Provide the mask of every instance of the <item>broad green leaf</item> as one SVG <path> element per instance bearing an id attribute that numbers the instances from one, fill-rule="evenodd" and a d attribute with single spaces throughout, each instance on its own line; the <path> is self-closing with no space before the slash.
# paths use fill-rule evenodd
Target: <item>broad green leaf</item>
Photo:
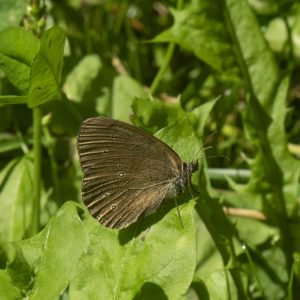
<path id="1" fill-rule="evenodd" d="M 229 274 L 227 270 L 219 270 L 221 271 L 216 271 L 212 274 L 205 281 L 206 285 L 209 295 L 209 299 L 212 300 L 216 300 L 223 299 L 221 300 L 239 299 L 238 295 L 233 283 L 230 278 Z"/>
<path id="2" fill-rule="evenodd" d="M 102 63 L 98 55 L 89 55 L 84 57 L 69 74 L 64 84 L 63 89 L 69 99 L 74 101 L 79 102 L 83 101 L 86 93 L 88 93 L 94 80 L 96 79 L 102 66 Z M 100 92 L 98 89 L 98 93 Z"/>
<path id="3" fill-rule="evenodd" d="M 288 80 L 285 78 L 276 90 L 277 94 L 274 99 L 273 104 L 269 106 L 267 112 L 273 121 L 268 125 L 256 127 L 254 123 L 255 116 L 262 114 L 257 106 L 252 106 L 249 110 L 246 116 L 246 129 L 258 146 L 260 150 L 255 159 L 251 162 L 252 170 L 252 176 L 248 186 L 249 190 L 262 191 L 269 194 L 269 197 L 264 197 L 267 211 L 272 216 L 279 207 L 275 207 L 279 204 L 274 202 L 274 198 L 272 198 L 272 189 L 275 185 L 281 189 L 284 188 L 281 201 L 285 203 L 290 214 L 295 208 L 299 189 L 298 185 L 300 174 L 300 163 L 290 156 L 286 145 L 285 122 L 285 117 L 287 110 L 285 106 L 288 84 Z M 270 169 L 273 164 L 272 171 Z"/>
<path id="4" fill-rule="evenodd" d="M 0 30 L 5 28 L 5 27 L 17 25 L 19 24 L 23 16 L 25 15 L 26 11 L 26 1 L 22 0 L 1 0 L 0 5 Z"/>
<path id="5" fill-rule="evenodd" d="M 181 218 L 185 227 L 181 227 L 176 209 L 171 211 L 157 223 L 148 228 L 138 235 L 128 240 L 128 236 L 132 236 L 133 232 L 131 234 L 115 231 L 105 228 L 90 218 L 87 221 L 86 226 L 89 236 L 90 243 L 88 251 L 80 260 L 77 273 L 70 285 L 69 293 L 71 299 L 132 299 L 136 297 L 149 298 L 149 294 L 155 299 L 161 299 L 156 297 L 163 295 L 169 299 L 177 299 L 186 292 L 192 280 L 195 264 L 195 233 L 193 217 L 193 202 L 181 208 Z"/>
<path id="6" fill-rule="evenodd" d="M 15 87 L 20 90 L 23 94 L 28 92 L 29 86 L 30 67 L 35 56 L 38 51 L 39 47 L 39 41 L 32 33 L 28 32 L 21 28 L 15 27 L 11 27 L 0 31 L 0 65 L 3 70 L 8 78 Z"/>
<path id="7" fill-rule="evenodd" d="M 133 227 L 122 231 L 118 231 L 105 228 L 90 218 L 87 219 L 86 227 L 89 234 L 90 246 L 88 251 L 79 263 L 77 275 L 71 283 L 69 291 L 72 299 L 122 299 L 148 299 L 151 295 L 154 300 L 163 298 L 178 299 L 186 293 L 192 280 L 196 261 L 194 211 L 192 201 L 179 208 L 183 227 L 181 225 L 175 208 L 166 214 L 161 210 L 133 225 Z M 159 132 L 157 136 L 170 144 L 185 159 L 190 159 L 195 148 L 196 140 L 191 127 L 185 120 L 168 127 Z M 142 231 L 136 229 L 142 223 Z"/>
<path id="8" fill-rule="evenodd" d="M 264 107 L 270 104 L 274 99 L 276 88 L 279 82 L 279 77 L 278 68 L 272 53 L 265 39 L 264 38 L 254 13 L 249 5 L 247 0 L 227 0 L 224 12 L 227 16 L 226 20 L 228 31 L 231 27 L 234 32 L 233 34 L 236 38 L 235 42 L 240 51 L 237 55 L 237 59 L 240 63 L 240 67 L 244 77 L 251 85 L 252 86 L 248 86 L 250 93 L 252 90 L 261 103 Z"/>
<path id="9" fill-rule="evenodd" d="M 87 233 L 81 222 L 77 212 L 79 206 L 73 202 L 68 202 L 62 206 L 56 215 L 49 222 L 45 229 L 36 236 L 26 240 L 15 243 L 15 247 L 19 250 L 7 269 L 15 280 L 15 285 L 20 282 L 21 270 L 16 269 L 18 265 L 14 261 L 19 260 L 19 256 L 23 256 L 34 272 L 34 282 L 28 282 L 30 289 L 27 296 L 29 300 L 37 299 L 52 300 L 58 298 L 76 273 L 77 269 L 77 265 L 80 258 L 87 249 L 88 241 Z M 23 268 L 24 272 L 29 272 Z"/>
<path id="10" fill-rule="evenodd" d="M 0 270 L 0 288 L 1 286 L 0 293 L 0 299 L 13 300 L 21 299 L 21 292 L 15 287 L 7 273 L 3 270 Z"/>
<path id="11" fill-rule="evenodd" d="M 0 214 L 0 236 L 2 241 L 11 241 L 18 240 L 24 237 L 31 223 L 32 190 L 33 180 L 33 165 L 31 160 L 26 156 L 22 158 L 12 161 L 1 171 L 0 176 L 1 189 L 0 198 L 1 207 Z"/>
<path id="12" fill-rule="evenodd" d="M 112 86 L 116 75 L 115 71 L 111 68 L 104 65 L 98 55 L 93 54 L 83 57 L 71 71 L 68 75 L 64 84 L 63 89 L 68 99 L 73 100 L 79 108 L 83 117 L 89 117 L 98 114 L 107 116 L 111 115 L 112 106 L 111 101 Z"/>
<path id="13" fill-rule="evenodd" d="M 224 25 L 224 19 L 222 6 L 216 1 L 192 1 L 192 4 L 186 8 L 180 11 L 171 10 L 174 17 L 174 23 L 172 27 L 159 35 L 152 40 L 154 42 L 174 42 L 184 49 L 193 53 L 200 59 L 220 72 L 236 72 L 237 69 L 232 50 L 232 43 Z"/>
<path id="14" fill-rule="evenodd" d="M 261 283 L 264 294 L 266 299 L 283 299 L 286 294 L 286 288 L 285 284 L 288 279 L 288 273 L 286 269 L 286 265 L 285 256 L 282 250 L 278 247 L 271 246 L 266 249 L 262 251 L 258 250 L 261 255 L 253 256 L 252 259 L 255 259 L 259 262 L 258 256 L 264 262 L 259 264 L 255 266 L 257 274 Z M 253 280 L 252 288 L 258 291 L 260 290 L 257 280 Z M 250 277 L 253 272 L 249 273 L 249 278 Z M 271 268 L 265 263 L 268 262 Z M 274 282 L 278 282 L 275 285 Z M 282 284 L 278 284 L 280 282 Z"/>
<path id="15" fill-rule="evenodd" d="M 128 122 L 130 115 L 132 112 L 131 106 L 133 102 L 136 97 L 144 97 L 145 93 L 142 86 L 137 82 L 128 76 L 117 76 L 114 81 L 112 95 L 112 117 L 119 120 Z"/>
<path id="16" fill-rule="evenodd" d="M 65 35 L 62 29 L 57 26 L 55 26 L 46 31 L 42 36 L 40 42 L 40 49 L 34 59 L 30 72 L 30 80 L 29 97 L 28 106 L 31 108 L 38 106 L 43 103 L 54 100 L 61 100 L 61 77 L 63 57 L 65 41 Z"/>
<path id="17" fill-rule="evenodd" d="M 186 117 L 185 113 L 181 107 L 179 101 L 173 104 L 167 104 L 158 99 L 142 98 L 135 98 L 132 104 L 132 109 L 134 113 L 133 118 L 132 118 L 135 124 L 146 128 L 152 132 L 155 132 L 162 128 L 172 124 L 176 122 L 181 119 Z"/>

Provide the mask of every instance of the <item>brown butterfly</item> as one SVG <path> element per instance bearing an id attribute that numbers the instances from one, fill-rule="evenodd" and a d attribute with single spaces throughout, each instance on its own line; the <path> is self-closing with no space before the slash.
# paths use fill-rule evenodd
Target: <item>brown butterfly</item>
<path id="1" fill-rule="evenodd" d="M 163 142 L 143 130 L 123 122 L 103 117 L 96 117 L 85 120 L 81 125 L 78 137 L 78 149 L 81 166 L 84 174 L 82 184 L 82 198 L 90 213 L 102 224 L 107 227 L 120 229 L 125 228 L 136 221 L 142 214 L 146 216 L 155 212 L 163 200 L 172 199 L 183 192 L 186 187 L 191 185 L 191 176 L 198 168 L 198 161 L 183 163 L 178 154 Z"/>

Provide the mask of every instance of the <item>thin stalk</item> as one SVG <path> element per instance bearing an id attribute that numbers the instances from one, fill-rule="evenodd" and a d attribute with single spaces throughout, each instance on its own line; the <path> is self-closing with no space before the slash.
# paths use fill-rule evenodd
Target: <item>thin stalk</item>
<path id="1" fill-rule="evenodd" d="M 157 90 L 159 83 L 160 82 L 168 67 L 173 55 L 175 47 L 175 43 L 173 42 L 171 42 L 168 46 L 165 58 L 163 63 L 155 77 L 150 87 L 150 93 L 153 95 Z"/>
<path id="2" fill-rule="evenodd" d="M 43 126 L 43 132 L 44 134 L 48 152 L 51 170 L 52 175 L 52 179 L 54 186 L 54 192 L 56 199 L 57 200 L 58 204 L 61 199 L 61 192 L 59 179 L 58 174 L 58 168 L 55 156 L 54 145 L 54 140 L 47 126 L 48 125 Z"/>
<path id="3" fill-rule="evenodd" d="M 175 42 L 170 42 L 167 49 L 165 58 L 163 63 L 155 77 L 150 87 L 150 93 L 153 95 L 157 90 L 159 83 L 161 80 L 166 71 L 173 56 L 173 55 L 175 48 Z M 181 9 L 183 6 L 183 0 L 178 0 L 177 3 L 177 10 L 181 10 Z"/>
<path id="4" fill-rule="evenodd" d="M 33 143 L 34 165 L 34 172 L 33 195 L 33 200 L 32 221 L 32 234 L 36 234 L 39 230 L 40 226 L 40 205 L 41 183 L 41 111 L 39 107 L 33 108 L 33 121 L 34 131 L 33 135 L 34 139 Z"/>
<path id="5" fill-rule="evenodd" d="M 251 171 L 247 169 L 236 169 L 208 168 L 208 173 L 210 178 L 212 179 L 226 181 L 226 178 L 229 177 L 235 180 L 240 180 L 245 181 L 249 180 L 251 175 Z"/>
<path id="6" fill-rule="evenodd" d="M 293 286 L 294 280 L 295 268 L 295 264 L 293 264 L 291 271 L 291 273 L 288 286 L 288 294 L 287 299 L 289 300 L 293 300 Z"/>

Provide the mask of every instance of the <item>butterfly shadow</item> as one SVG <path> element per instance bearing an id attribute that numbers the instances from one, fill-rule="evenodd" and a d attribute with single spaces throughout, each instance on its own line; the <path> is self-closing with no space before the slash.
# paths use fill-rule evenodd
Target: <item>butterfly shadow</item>
<path id="1" fill-rule="evenodd" d="M 153 299 L 160 300 L 168 300 L 168 297 L 160 286 L 154 283 L 150 282 L 145 282 L 141 288 L 139 292 L 137 292 L 135 296 L 131 299 L 136 300 L 149 300 Z"/>
<path id="2" fill-rule="evenodd" d="M 148 216 L 141 215 L 138 220 L 138 221 L 132 224 L 128 227 L 119 231 L 118 237 L 120 245 L 124 245 L 131 241 L 132 239 L 137 237 L 144 232 L 144 239 L 147 234 L 148 230 L 162 219 L 163 219 L 168 212 L 178 205 L 179 214 L 182 208 L 181 204 L 186 203 L 192 198 L 187 190 L 186 192 L 175 200 L 167 200 L 160 206 L 156 212 Z M 180 214 L 179 216 L 178 215 L 180 221 Z"/>

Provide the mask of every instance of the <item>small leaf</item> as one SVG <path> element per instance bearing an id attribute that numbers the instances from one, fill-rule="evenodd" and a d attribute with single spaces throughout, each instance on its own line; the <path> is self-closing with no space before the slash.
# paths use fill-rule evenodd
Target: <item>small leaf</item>
<path id="1" fill-rule="evenodd" d="M 0 228 L 0 233 L 1 239 L 7 242 L 17 240 L 23 238 L 31 222 L 31 205 L 33 176 L 33 165 L 30 159 L 26 157 L 12 161 L 1 171 L 0 176 L 1 189 L 0 198 L 1 207 L 0 214 L 0 222 L 2 225 Z"/>
<path id="2" fill-rule="evenodd" d="M 178 100 L 175 104 L 169 105 L 157 99 L 143 98 L 138 97 L 133 100 L 132 107 L 134 114 L 132 118 L 135 124 L 146 128 L 152 132 L 155 132 L 162 128 L 172 124 L 185 117 L 186 115 L 184 111 L 181 107 Z"/>
<path id="3" fill-rule="evenodd" d="M 118 76 L 114 81 L 112 96 L 112 117 L 119 120 L 127 122 L 130 120 L 129 117 L 132 111 L 131 106 L 135 97 L 141 97 L 146 96 L 142 86 L 137 82 L 128 76 Z"/>
<path id="4" fill-rule="evenodd" d="M 174 42 L 184 49 L 193 53 L 200 59 L 220 72 L 232 72 L 234 69 L 236 73 L 237 67 L 234 58 L 230 39 L 226 31 L 222 11 L 216 1 L 193 1 L 192 4 L 183 10 L 179 11 L 172 10 L 172 13 L 174 17 L 174 23 L 172 27 L 159 35 L 152 40 L 154 42 Z"/>
<path id="5" fill-rule="evenodd" d="M 39 47 L 39 41 L 32 33 L 28 32 L 21 28 L 15 27 L 11 27 L 0 31 L 0 65 L 3 70 L 8 78 L 15 87 L 20 90 L 23 94 L 28 92 L 29 86 L 29 81 L 30 67 L 35 56 L 38 51 Z"/>
<path id="6" fill-rule="evenodd" d="M 222 270 L 212 273 L 209 277 L 205 282 L 206 283 L 206 287 L 208 291 L 210 300 L 217 300 L 221 299 L 223 300 L 238 299 L 238 295 L 231 278 L 227 270 Z"/>
<path id="7" fill-rule="evenodd" d="M 1 285 L 0 294 L 0 299 L 14 300 L 21 299 L 22 297 L 20 290 L 15 286 L 8 275 L 4 270 L 0 270 L 0 287 Z"/>
<path id="8" fill-rule="evenodd" d="M 98 55 L 88 55 L 83 58 L 69 74 L 64 84 L 63 88 L 68 98 L 76 102 L 80 102 L 84 100 L 84 96 L 89 90 L 93 81 L 97 78 L 99 72 L 102 66 L 102 63 Z M 97 92 L 100 93 L 99 89 Z"/>
<path id="9" fill-rule="evenodd" d="M 55 26 L 45 32 L 42 36 L 40 43 L 40 50 L 35 57 L 30 72 L 30 84 L 28 105 L 31 109 L 43 103 L 54 100 L 61 100 L 61 78 L 63 55 L 65 40 L 65 35 L 62 29 L 57 26 Z"/>
<path id="10" fill-rule="evenodd" d="M 22 0 L 1 0 L 0 17 L 0 30 L 5 28 L 6 27 L 15 25 L 19 24 L 22 18 L 26 13 L 26 1 Z"/>

